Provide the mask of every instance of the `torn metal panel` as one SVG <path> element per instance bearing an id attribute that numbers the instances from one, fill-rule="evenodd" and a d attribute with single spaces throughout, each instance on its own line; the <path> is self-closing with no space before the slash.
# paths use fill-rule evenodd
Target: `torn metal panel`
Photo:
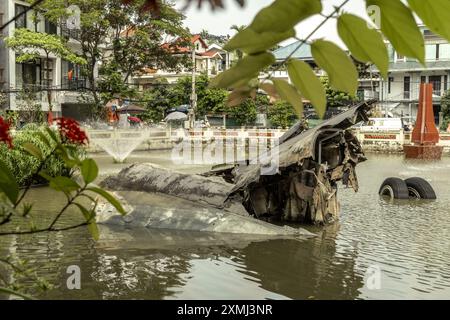
<path id="1" fill-rule="evenodd" d="M 338 218 L 340 207 L 337 198 L 337 182 L 342 181 L 344 185 L 351 187 L 358 192 L 358 183 L 355 168 L 358 163 L 366 160 L 360 144 L 349 128 L 360 121 L 367 121 L 369 111 L 375 100 L 361 103 L 333 118 L 310 130 L 306 130 L 302 121 L 295 125 L 280 138 L 280 142 L 276 149 L 270 150 L 259 158 L 260 163 L 248 166 L 240 165 L 207 174 L 213 174 L 224 177 L 235 185 L 231 194 L 241 194 L 243 203 L 249 213 L 261 219 L 311 223 L 316 224 L 331 223 Z M 261 175 L 262 169 L 273 164 L 278 162 L 278 172 L 273 175 Z"/>
<path id="2" fill-rule="evenodd" d="M 358 163 L 366 160 L 360 144 L 349 128 L 358 122 L 367 120 L 370 107 L 376 100 L 360 104 L 308 131 L 302 123 L 295 125 L 281 137 L 279 145 L 260 156 L 258 164 L 246 165 L 224 166 L 201 175 L 180 173 L 147 164 L 136 164 L 124 169 L 116 176 L 111 176 L 103 181 L 103 186 L 116 190 L 144 191 L 150 193 L 159 193 L 177 197 L 196 203 L 243 216 L 251 216 L 271 222 L 282 221 L 321 224 L 331 223 L 339 218 L 340 207 L 337 195 L 339 181 L 357 191 L 358 185 L 355 168 Z M 262 175 L 263 170 L 277 162 L 276 172 L 271 175 Z M 173 221 L 184 221 L 182 215 Z M 198 222 L 201 217 L 197 215 L 193 219 Z M 145 207 L 142 211 L 145 217 Z"/>

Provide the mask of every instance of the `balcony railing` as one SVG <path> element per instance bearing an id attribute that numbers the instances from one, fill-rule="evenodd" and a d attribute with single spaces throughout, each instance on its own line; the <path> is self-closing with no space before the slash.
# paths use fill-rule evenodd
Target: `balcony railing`
<path id="1" fill-rule="evenodd" d="M 68 39 L 80 40 L 81 38 L 81 34 L 80 30 L 76 29 L 70 29 L 64 24 L 62 25 L 61 26 L 61 36 Z"/>
<path id="2" fill-rule="evenodd" d="M 411 99 L 411 92 L 409 91 L 404 91 L 403 96 L 403 98 L 408 100 Z"/>
<path id="3" fill-rule="evenodd" d="M 70 80 L 66 78 L 67 79 L 62 79 L 61 88 L 62 90 L 75 91 L 83 90 L 87 88 L 87 80 L 85 79 L 72 79 Z"/>

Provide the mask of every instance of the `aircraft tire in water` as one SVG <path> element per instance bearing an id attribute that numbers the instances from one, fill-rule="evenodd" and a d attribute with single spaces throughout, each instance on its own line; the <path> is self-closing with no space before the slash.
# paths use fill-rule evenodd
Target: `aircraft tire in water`
<path id="1" fill-rule="evenodd" d="M 430 184 L 424 179 L 419 177 L 414 177 L 412 178 L 406 179 L 405 182 L 407 186 L 410 197 L 415 198 L 421 199 L 434 200 L 437 198 L 434 190 Z"/>
<path id="2" fill-rule="evenodd" d="M 382 196 L 387 196 L 391 198 L 392 199 L 409 199 L 409 191 L 406 182 L 400 178 L 390 177 L 385 180 L 382 184 L 379 191 L 379 195 Z"/>

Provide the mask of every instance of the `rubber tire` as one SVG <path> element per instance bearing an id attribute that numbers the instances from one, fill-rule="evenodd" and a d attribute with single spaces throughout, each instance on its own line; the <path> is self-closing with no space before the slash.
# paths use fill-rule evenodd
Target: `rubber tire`
<path id="1" fill-rule="evenodd" d="M 399 199 L 409 199 L 409 191 L 405 181 L 399 178 L 391 177 L 385 180 L 382 184 L 380 188 L 379 193 L 381 195 L 389 195 L 392 197 L 390 198 Z M 390 194 L 386 194 L 386 191 L 390 192 L 388 193 Z"/>
<path id="2" fill-rule="evenodd" d="M 415 177 L 407 179 L 406 178 L 405 182 L 408 188 L 411 188 L 417 191 L 418 195 L 419 194 L 421 199 L 433 200 L 437 199 L 436 193 L 435 192 L 431 185 L 424 179 L 419 177 Z"/>

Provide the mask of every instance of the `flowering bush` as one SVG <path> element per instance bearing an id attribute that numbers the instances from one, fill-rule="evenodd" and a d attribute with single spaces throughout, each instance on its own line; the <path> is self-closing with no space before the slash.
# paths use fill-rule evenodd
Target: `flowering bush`
<path id="1" fill-rule="evenodd" d="M 74 120 L 63 118 L 56 119 L 57 130 L 47 128 L 33 131 L 35 140 L 31 142 L 18 141 L 10 135 L 10 125 L 0 117 L 0 143 L 7 147 L 11 154 L 18 151 L 29 155 L 36 162 L 35 166 L 29 168 L 31 179 L 28 179 L 24 189 L 20 191 L 18 179 L 14 171 L 0 159 L 0 236 L 30 234 L 34 233 L 62 231 L 87 226 L 93 237 L 98 239 L 98 230 L 95 219 L 98 196 L 102 197 L 112 204 L 120 213 L 125 214 L 123 207 L 111 194 L 93 184 L 98 175 L 98 167 L 94 160 L 80 156 L 79 147 L 88 143 L 87 135 Z M 40 177 L 49 183 L 49 187 L 56 191 L 65 194 L 67 202 L 54 216 L 48 225 L 37 228 L 33 223 L 27 228 L 8 227 L 13 220 L 27 219 L 33 208 L 33 203 L 24 203 L 24 199 L 36 177 Z M 63 169 L 71 171 L 79 171 L 82 179 L 78 179 L 63 175 L 52 175 L 49 171 L 49 163 L 55 158 L 60 159 Z M 69 207 L 75 207 L 84 216 L 84 221 L 75 225 L 62 225 L 60 219 Z M 82 196 L 92 201 L 92 205 L 87 208 L 78 201 Z M 10 260 L 0 257 L 0 263 L 15 269 Z M 2 279 L 0 279 L 0 291 L 10 294 L 15 292 L 10 288 L 2 288 Z M 23 294 L 16 294 L 23 297 Z"/>
<path id="2" fill-rule="evenodd" d="M 12 138 L 10 134 L 10 124 L 0 117 L 0 142 L 2 142 L 6 144 L 10 148 L 12 148 Z"/>
<path id="3" fill-rule="evenodd" d="M 25 187 L 29 182 L 33 185 L 39 185 L 48 183 L 46 179 L 34 173 L 40 165 L 40 159 L 39 159 L 25 151 L 24 147 L 30 143 L 34 145 L 40 150 L 44 157 L 50 156 L 42 168 L 52 177 L 61 176 L 65 176 L 69 177 L 73 174 L 73 170 L 67 167 L 64 160 L 57 154 L 49 155 L 57 144 L 51 142 L 49 146 L 42 140 L 40 136 L 45 136 L 48 141 L 51 141 L 51 137 L 47 132 L 45 126 L 40 126 L 33 124 L 28 124 L 22 129 L 14 134 L 14 147 L 10 148 L 6 143 L 0 143 L 0 160 L 10 171 L 14 175 L 20 187 Z M 84 159 L 86 155 L 85 149 L 79 145 L 74 145 L 73 151 L 80 159 Z M 63 140 L 59 139 L 60 143 Z"/>
<path id="4" fill-rule="evenodd" d="M 69 142 L 74 143 L 72 144 L 86 145 L 89 143 L 88 138 L 84 131 L 80 129 L 78 122 L 72 119 L 66 118 L 57 118 L 55 120 L 58 127 L 62 139 Z"/>

